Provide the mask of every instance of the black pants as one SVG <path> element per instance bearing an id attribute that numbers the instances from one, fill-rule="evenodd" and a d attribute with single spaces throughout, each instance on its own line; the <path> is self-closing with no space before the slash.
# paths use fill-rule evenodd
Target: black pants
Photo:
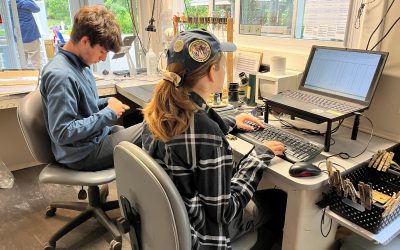
<path id="1" fill-rule="evenodd" d="M 284 191 L 277 189 L 269 189 L 267 190 L 260 190 L 255 193 L 252 199 L 243 211 L 243 213 L 232 221 L 229 225 L 229 230 L 231 241 L 234 241 L 246 233 L 256 230 L 258 231 L 257 241 L 252 250 L 261 249 L 266 250 L 271 249 L 275 242 L 279 240 L 282 236 L 285 217 L 287 195 Z"/>

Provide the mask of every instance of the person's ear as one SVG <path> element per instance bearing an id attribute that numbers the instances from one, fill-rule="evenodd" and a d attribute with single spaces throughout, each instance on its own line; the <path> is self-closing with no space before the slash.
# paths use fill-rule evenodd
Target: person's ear
<path id="1" fill-rule="evenodd" d="M 214 82 L 216 73 L 216 66 L 214 63 L 210 68 L 208 75 L 210 81 L 213 82 Z"/>
<path id="2" fill-rule="evenodd" d="M 85 46 L 89 45 L 90 47 L 91 44 L 88 36 L 83 36 L 80 41 L 81 41 L 81 43 Z"/>

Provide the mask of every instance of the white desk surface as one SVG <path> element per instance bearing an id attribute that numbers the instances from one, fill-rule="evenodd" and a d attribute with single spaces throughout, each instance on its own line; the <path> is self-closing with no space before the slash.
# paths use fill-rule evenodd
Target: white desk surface
<path id="1" fill-rule="evenodd" d="M 140 76 L 135 76 L 135 78 L 127 79 L 121 81 L 116 84 L 116 88 L 117 92 L 132 101 L 139 105 L 140 107 L 144 107 L 147 103 L 138 96 L 133 94 L 130 92 L 126 90 L 126 88 L 134 86 L 148 85 L 157 83 L 161 80 L 161 76 L 150 76 L 142 75 Z"/>
<path id="2" fill-rule="evenodd" d="M 18 107 L 20 99 L 30 92 L 35 90 L 39 88 L 36 83 L 31 85 L 24 85 L 22 90 L 20 86 L 7 86 L 7 88 L 0 88 L 0 109 L 6 109 Z M 114 76 L 105 76 L 104 79 L 98 80 L 96 82 L 97 87 L 99 96 L 103 96 L 114 95 L 117 93 L 115 86 L 116 83 L 123 80 L 123 78 L 118 78 Z"/>

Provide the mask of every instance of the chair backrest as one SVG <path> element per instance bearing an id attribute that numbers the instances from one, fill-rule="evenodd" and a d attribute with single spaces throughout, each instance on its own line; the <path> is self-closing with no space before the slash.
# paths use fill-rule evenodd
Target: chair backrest
<path id="1" fill-rule="evenodd" d="M 46 128 L 42 108 L 42 104 L 41 95 L 39 91 L 33 91 L 27 95 L 21 100 L 20 104 L 17 109 L 18 121 L 23 135 L 29 149 L 31 153 L 35 160 L 41 163 L 49 163 L 54 162 L 54 157 L 52 153 L 51 146 L 51 141 Z"/>
<path id="2" fill-rule="evenodd" d="M 143 150 L 132 143 L 126 142 L 121 142 L 114 150 L 114 163 L 116 174 L 116 180 L 118 197 L 125 196 L 140 215 L 141 221 L 141 239 L 142 249 L 162 249 L 167 250 L 180 249 L 182 250 L 191 249 L 191 236 L 189 220 L 185 206 L 181 197 L 175 186 L 170 178 L 158 163 Z"/>

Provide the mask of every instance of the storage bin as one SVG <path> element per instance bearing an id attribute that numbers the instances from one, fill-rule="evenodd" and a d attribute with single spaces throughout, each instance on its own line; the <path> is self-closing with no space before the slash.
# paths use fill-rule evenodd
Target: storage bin
<path id="1" fill-rule="evenodd" d="M 343 197 L 338 196 L 335 188 L 331 187 L 329 207 L 330 205 L 330 210 L 374 234 L 378 233 L 382 229 L 400 215 L 400 205 L 390 214 L 384 217 L 382 215 L 385 209 L 382 204 L 376 202 L 372 204 L 372 209 L 370 210 L 361 211 L 343 202 Z M 400 176 L 391 173 L 379 171 L 374 168 L 368 167 L 369 160 L 356 166 L 351 172 L 341 175 L 343 180 L 348 178 L 356 188 L 360 181 L 371 185 L 372 189 L 391 196 L 395 193 L 397 194 L 400 190 Z M 400 164 L 400 146 L 398 144 L 387 150 L 387 151 L 396 153 L 393 160 Z"/>

